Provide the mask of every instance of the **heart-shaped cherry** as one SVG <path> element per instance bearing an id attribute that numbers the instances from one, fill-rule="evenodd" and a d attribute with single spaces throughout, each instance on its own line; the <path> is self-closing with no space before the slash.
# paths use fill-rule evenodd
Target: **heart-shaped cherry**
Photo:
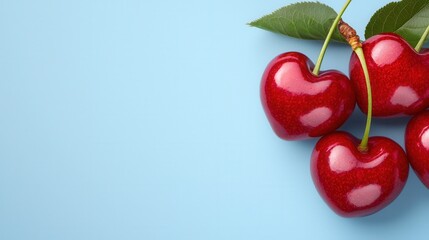
<path id="1" fill-rule="evenodd" d="M 417 175 L 427 188 L 429 188 L 429 111 L 426 110 L 412 118 L 408 124 L 406 129 L 405 138 L 405 144 L 409 162 Z"/>
<path id="2" fill-rule="evenodd" d="M 363 43 L 363 49 L 371 78 L 372 89 L 374 98 L 373 101 L 373 115 L 377 117 L 390 117 L 404 115 L 413 115 L 429 107 L 429 52 L 424 50 L 420 53 L 414 49 L 400 36 L 392 33 L 384 33 L 370 38 Z M 363 112 L 367 114 L 367 93 L 364 75 L 358 57 L 353 52 L 350 62 L 350 78 L 352 81 L 355 92 L 358 105 Z"/>
<path id="3" fill-rule="evenodd" d="M 399 195 L 405 185 L 408 175 L 409 168 L 405 153 L 399 145 L 390 139 L 383 137 L 373 137 L 368 139 L 368 150 L 365 152 L 358 150 L 359 140 L 347 133 L 341 132 L 337 132 L 322 138 L 316 145 L 311 158 L 311 171 L 313 180 L 319 193 L 326 203 L 339 215 L 345 217 L 353 217 L 369 215 L 378 211 L 385 207 Z"/>
<path id="4" fill-rule="evenodd" d="M 355 106 L 355 100 L 354 93 L 349 80 L 346 76 L 337 71 L 330 71 L 322 72 L 317 76 L 312 73 L 314 66 L 312 62 L 303 54 L 295 52 L 289 52 L 278 56 L 269 64 L 262 78 L 261 89 L 261 99 L 265 112 L 272 127 L 276 134 L 281 138 L 287 140 L 294 140 L 312 137 L 318 137 L 333 131 L 339 127 L 346 121 L 353 111 Z"/>
<path id="5" fill-rule="evenodd" d="M 308 57 L 303 54 L 296 52 L 290 52 L 279 55 L 270 62 L 263 75 L 261 85 L 261 100 L 264 110 L 271 125 L 275 133 L 281 138 L 287 140 L 294 140 L 303 139 L 311 137 L 318 137 L 331 132 L 338 128 L 346 121 L 353 111 L 356 103 L 352 86 L 349 79 L 343 74 L 335 70 L 320 72 L 321 64 L 330 40 L 343 14 L 352 0 L 347 0 L 345 4 L 337 16 L 332 25 L 321 50 L 318 60 L 315 66 Z"/>

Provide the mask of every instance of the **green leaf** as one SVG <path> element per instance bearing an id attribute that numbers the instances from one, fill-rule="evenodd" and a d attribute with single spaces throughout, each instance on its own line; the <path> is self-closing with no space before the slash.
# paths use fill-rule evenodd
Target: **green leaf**
<path id="1" fill-rule="evenodd" d="M 388 4 L 376 12 L 371 19 L 366 28 L 365 37 L 368 38 L 381 33 L 390 32 L 396 33 L 400 35 L 409 42 L 412 46 L 416 46 L 422 35 L 429 24 L 429 0 L 403 0 L 399 2 L 393 2 Z"/>
<path id="2" fill-rule="evenodd" d="M 303 2 L 299 3 L 296 3 L 279 9 L 268 15 L 249 23 L 249 25 L 273 32 L 297 38 L 304 39 L 324 40 L 328 34 L 329 30 L 337 15 L 336 11 L 324 4 L 317 2 Z M 345 41 L 338 31 L 337 29 L 332 38 L 334 40 L 340 42 L 345 42 Z"/>

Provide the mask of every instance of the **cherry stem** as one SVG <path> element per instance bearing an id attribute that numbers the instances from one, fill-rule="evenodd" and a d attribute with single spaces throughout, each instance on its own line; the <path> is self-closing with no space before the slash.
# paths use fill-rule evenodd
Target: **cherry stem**
<path id="1" fill-rule="evenodd" d="M 318 58 L 317 62 L 313 71 L 313 74 L 317 76 L 319 75 L 320 70 L 322 62 L 326 52 L 328 46 L 333 34 L 335 31 L 342 16 L 352 0 L 347 0 L 345 4 L 338 15 L 337 16 L 333 23 L 327 36 L 324 43 Z"/>
<path id="2" fill-rule="evenodd" d="M 420 40 L 416 46 L 415 49 L 418 52 L 420 52 L 429 34 L 429 24 L 422 36 Z"/>
<path id="3" fill-rule="evenodd" d="M 368 141 L 370 132 L 372 117 L 372 94 L 370 78 L 369 76 L 368 69 L 364 55 L 364 53 L 361 47 L 358 47 L 354 50 L 357 55 L 360 61 L 364 74 L 366 82 L 367 91 L 368 99 L 368 105 L 367 118 L 365 130 L 364 135 L 360 144 L 358 148 L 360 151 L 365 152 L 368 150 Z"/>
<path id="4" fill-rule="evenodd" d="M 339 31 L 341 34 L 347 41 L 359 59 L 364 73 L 366 84 L 368 99 L 368 105 L 367 120 L 364 135 L 360 144 L 357 149 L 362 152 L 366 152 L 368 149 L 368 143 L 370 130 L 371 126 L 372 116 L 372 100 L 373 102 L 372 95 L 371 84 L 367 65 L 362 47 L 362 44 L 359 37 L 354 29 L 349 25 L 345 22 L 341 21 L 338 26 Z"/>

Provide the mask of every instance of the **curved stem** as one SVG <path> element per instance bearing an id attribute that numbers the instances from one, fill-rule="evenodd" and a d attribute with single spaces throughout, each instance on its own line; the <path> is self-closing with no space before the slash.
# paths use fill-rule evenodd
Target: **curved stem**
<path id="1" fill-rule="evenodd" d="M 347 0 L 347 1 L 334 21 L 326 38 L 318 58 L 317 62 L 313 71 L 313 74 L 317 76 L 317 74 L 318 76 L 320 71 L 321 65 L 329 43 L 331 39 L 333 34 L 336 29 L 341 18 L 348 6 L 351 2 L 353 0 Z"/>
<path id="2" fill-rule="evenodd" d="M 364 72 L 366 83 L 368 99 L 368 105 L 367 120 L 364 135 L 360 144 L 358 148 L 359 150 L 364 152 L 368 150 L 368 142 L 371 125 L 372 115 L 372 95 L 371 84 L 367 66 L 363 51 L 361 47 L 359 47 L 354 50 L 358 57 L 362 66 L 362 68 Z"/>
<path id="3" fill-rule="evenodd" d="M 416 46 L 415 49 L 418 52 L 420 52 L 429 34 L 429 24 L 422 36 L 420 40 Z"/>
<path id="4" fill-rule="evenodd" d="M 362 47 L 362 44 L 359 37 L 354 29 L 349 25 L 345 22 L 341 21 L 338 27 L 340 34 L 345 38 L 352 48 L 355 53 L 358 57 L 362 68 L 364 73 L 366 84 L 367 89 L 368 103 L 367 120 L 364 135 L 360 144 L 357 149 L 362 152 L 366 152 L 368 149 L 368 143 L 370 130 L 371 126 L 372 116 L 372 101 L 373 103 L 372 95 L 371 84 L 367 65 Z"/>

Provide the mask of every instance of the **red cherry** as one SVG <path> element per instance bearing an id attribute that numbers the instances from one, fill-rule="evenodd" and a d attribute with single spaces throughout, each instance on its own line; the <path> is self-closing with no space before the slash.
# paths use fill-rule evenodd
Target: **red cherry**
<path id="1" fill-rule="evenodd" d="M 367 40 L 363 44 L 363 49 L 368 67 L 372 87 L 373 97 L 373 115 L 376 117 L 390 117 L 404 115 L 413 115 L 423 110 L 429 106 L 429 52 L 425 50 L 418 53 L 402 38 L 398 35 L 389 33 L 374 36 Z M 367 114 L 367 93 L 364 75 L 358 57 L 353 52 L 350 62 L 350 77 L 354 87 L 358 105 L 363 112 Z"/>
<path id="2" fill-rule="evenodd" d="M 353 217 L 370 215 L 384 208 L 396 198 L 402 190 L 407 180 L 409 168 L 405 153 L 399 145 L 390 139 L 383 137 L 370 137 L 368 143 L 368 151 L 362 152 L 358 150 L 359 140 L 350 134 L 343 132 L 335 132 L 320 139 L 316 145 L 311 158 L 311 172 L 314 183 L 319 193 L 326 203 L 339 215 L 345 217 Z"/>
<path id="3" fill-rule="evenodd" d="M 296 140 L 305 138 L 322 136 L 333 131 L 339 127 L 346 121 L 353 111 L 355 106 L 355 100 L 354 93 L 349 80 L 344 74 L 334 70 L 321 72 L 319 76 L 315 76 L 312 72 L 314 65 L 308 57 L 300 53 L 294 52 L 288 52 L 280 55 L 273 59 L 266 69 L 262 78 L 261 89 L 261 99 L 264 110 L 273 129 L 280 138 L 287 140 Z"/>
<path id="4" fill-rule="evenodd" d="M 408 157 L 410 163 L 412 167 L 417 175 L 427 188 L 429 188 L 429 111 L 424 111 L 411 119 L 407 126 L 405 136 L 405 144 Z"/>

